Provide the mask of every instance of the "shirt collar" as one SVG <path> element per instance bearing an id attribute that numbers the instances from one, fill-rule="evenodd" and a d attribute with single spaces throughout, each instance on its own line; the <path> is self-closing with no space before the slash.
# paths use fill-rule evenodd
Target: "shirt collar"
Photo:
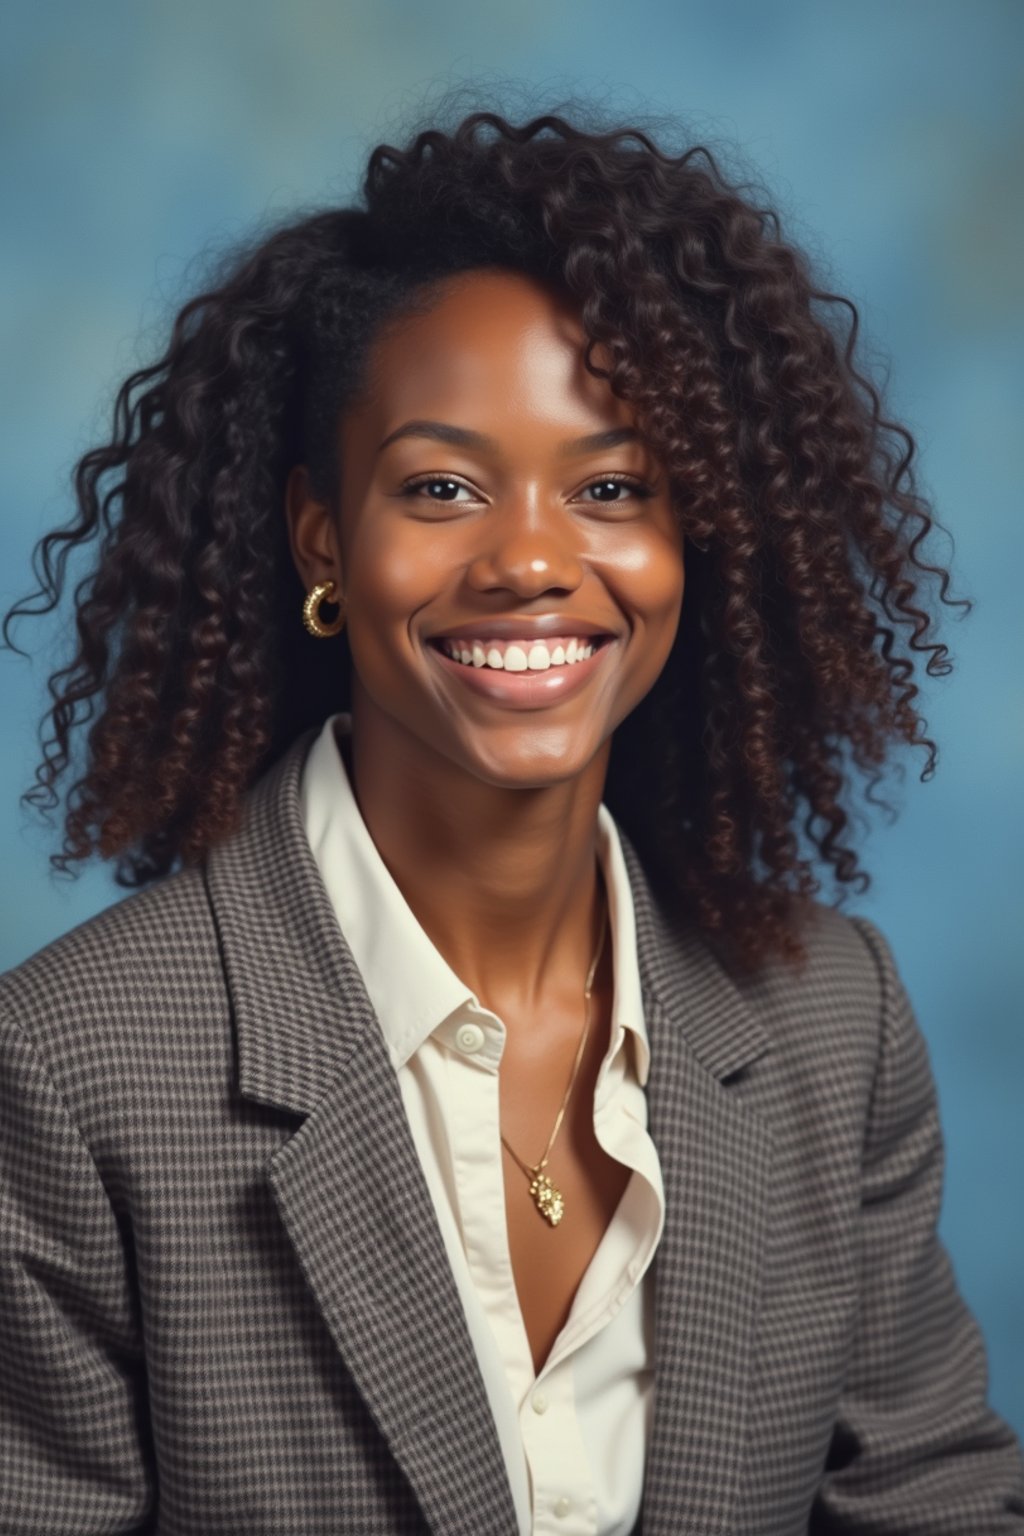
<path id="1" fill-rule="evenodd" d="M 482 1006 L 445 960 L 417 920 L 374 843 L 361 814 L 335 734 L 351 735 L 351 712 L 328 716 L 305 761 L 300 790 L 300 808 L 310 846 L 343 934 L 358 967 L 382 1029 L 393 1066 L 400 1068 L 430 1035 L 465 1005 Z M 602 802 L 597 817 L 597 851 L 609 898 L 609 922 L 614 968 L 613 1035 L 617 1024 L 634 1034 L 638 1081 L 645 1087 L 651 1063 L 638 968 L 632 892 L 614 818 Z"/>

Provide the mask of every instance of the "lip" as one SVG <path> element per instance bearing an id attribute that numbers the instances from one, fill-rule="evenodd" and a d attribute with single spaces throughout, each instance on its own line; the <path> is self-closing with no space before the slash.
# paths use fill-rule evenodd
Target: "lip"
<path id="1" fill-rule="evenodd" d="M 509 708 L 526 710 L 550 707 L 577 695 L 601 666 L 607 653 L 616 648 L 617 640 L 610 638 L 585 661 L 538 671 L 507 673 L 499 669 L 471 666 L 453 659 L 435 644 L 428 644 L 427 650 L 445 672 L 459 679 L 464 686 L 478 695 Z M 444 636 L 457 635 L 459 631 L 446 631 Z M 604 634 L 608 631 L 595 631 Z"/>
<path id="2" fill-rule="evenodd" d="M 615 636 L 615 631 L 594 622 L 562 613 L 552 613 L 529 617 L 481 617 L 437 631 L 423 638 L 435 644 L 441 640 L 459 638 L 543 640 L 551 636 Z"/>

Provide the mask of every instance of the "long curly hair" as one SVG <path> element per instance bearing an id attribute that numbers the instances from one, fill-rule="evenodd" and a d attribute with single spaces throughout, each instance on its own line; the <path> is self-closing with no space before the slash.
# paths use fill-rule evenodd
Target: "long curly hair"
<path id="1" fill-rule="evenodd" d="M 755 970 L 773 953 L 802 965 L 799 914 L 820 889 L 812 858 L 831 864 L 837 886 L 871 884 L 847 840 L 851 770 L 869 774 L 868 800 L 894 742 L 924 746 L 931 778 L 937 753 L 916 707 L 915 652 L 933 677 L 952 670 L 919 592 L 922 574 L 937 576 L 946 603 L 949 574 L 918 555 L 934 520 L 912 477 L 913 435 L 883 415 L 879 391 L 855 360 L 859 312 L 849 299 L 816 288 L 809 257 L 781 237 L 779 216 L 726 176 L 715 152 L 700 144 L 672 154 L 639 127 L 581 126 L 554 112 L 516 123 L 482 109 L 370 153 L 359 205 L 316 210 L 228 253 L 214 284 L 181 307 L 162 358 L 128 377 L 117 393 L 112 438 L 76 462 L 74 520 L 41 538 L 32 557 L 40 589 L 5 615 L 49 612 L 59 603 L 69 554 L 96 537 L 96 564 L 75 589 L 76 655 L 51 677 L 35 782 L 21 800 L 52 810 L 75 726 L 89 722 L 85 768 L 67 793 L 63 847 L 50 861 L 62 873 L 94 853 L 116 861 L 116 883 L 132 888 L 197 860 L 238 826 L 245 791 L 301 732 L 348 705 L 352 658 L 307 636 L 300 619 L 303 591 L 289 553 L 282 494 L 289 467 L 306 462 L 316 491 L 330 499 L 338 483 L 336 421 L 363 386 L 367 351 L 382 324 L 415 308 L 447 274 L 493 265 L 554 281 L 575 300 L 587 340 L 585 365 L 634 407 L 637 424 L 667 468 L 680 529 L 691 541 L 680 631 L 661 678 L 614 735 L 604 800 L 633 841 L 661 898 L 741 971 Z"/>

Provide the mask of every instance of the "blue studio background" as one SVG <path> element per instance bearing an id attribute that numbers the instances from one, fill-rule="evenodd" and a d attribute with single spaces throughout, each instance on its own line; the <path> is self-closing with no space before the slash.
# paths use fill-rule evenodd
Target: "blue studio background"
<path id="1" fill-rule="evenodd" d="M 364 0 L 172 0 L 17 3 L 0 22 L 0 498 L 0 611 L 34 587 L 29 560 L 37 537 L 73 512 L 70 472 L 77 455 L 108 437 L 114 393 L 124 376 L 159 353 L 172 312 L 202 283 L 202 255 L 298 208 L 354 195 L 366 153 L 449 86 L 476 83 L 475 105 L 543 111 L 579 95 L 612 104 L 624 120 L 647 110 L 684 116 L 692 137 L 739 153 L 781 211 L 784 234 L 810 247 L 826 285 L 853 298 L 889 389 L 889 407 L 917 436 L 919 482 L 944 528 L 924 550 L 954 568 L 953 595 L 973 598 L 974 614 L 940 608 L 940 631 L 958 664 L 949 679 L 922 680 L 924 715 L 941 751 L 935 779 L 921 784 L 919 752 L 881 790 L 901 811 L 895 824 L 873 812 L 861 841 L 875 884 L 845 908 L 874 917 L 889 937 L 931 1048 L 948 1151 L 941 1233 L 988 1346 L 992 1406 L 1024 1433 L 1024 1050 L 1020 793 L 1024 778 L 1019 597 L 1024 564 L 1022 386 L 1024 340 L 1024 7 L 1015 0 L 670 0 L 634 0 L 630 5 L 534 0 L 487 8 L 469 0 Z M 32 660 L 0 651 L 3 751 L 0 757 L 0 970 L 122 895 L 101 864 L 71 882 L 51 877 L 47 860 L 59 837 L 17 802 L 33 775 L 47 674 L 70 654 L 66 604 L 58 618 L 19 620 L 13 635 Z"/>

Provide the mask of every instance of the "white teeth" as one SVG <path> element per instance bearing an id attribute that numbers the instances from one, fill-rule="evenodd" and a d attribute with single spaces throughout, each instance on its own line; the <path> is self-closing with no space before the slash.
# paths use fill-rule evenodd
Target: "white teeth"
<path id="1" fill-rule="evenodd" d="M 528 670 L 542 671 L 554 666 L 573 665 L 588 658 L 594 653 L 595 646 L 572 637 L 565 647 L 559 642 L 550 652 L 545 642 L 515 643 L 508 645 L 504 652 L 495 644 L 486 650 L 481 642 L 473 641 L 467 646 L 458 641 L 444 640 L 442 647 L 447 655 L 465 665 L 517 672 Z"/>

